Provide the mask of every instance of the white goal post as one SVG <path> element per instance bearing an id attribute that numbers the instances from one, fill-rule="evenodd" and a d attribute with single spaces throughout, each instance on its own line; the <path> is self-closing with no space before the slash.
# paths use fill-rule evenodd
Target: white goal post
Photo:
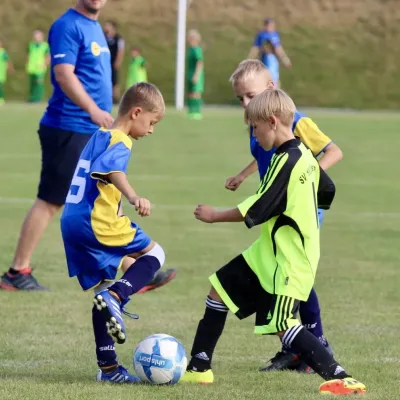
<path id="1" fill-rule="evenodd" d="M 175 83 L 175 108 L 178 110 L 182 110 L 184 107 L 185 81 L 185 63 L 186 41 L 186 28 L 187 10 L 191 0 L 177 0 L 177 33 L 176 56 L 176 72 Z"/>

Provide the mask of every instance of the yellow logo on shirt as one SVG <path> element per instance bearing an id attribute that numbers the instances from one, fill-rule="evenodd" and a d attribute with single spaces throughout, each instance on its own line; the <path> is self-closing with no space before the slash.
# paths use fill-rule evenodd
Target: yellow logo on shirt
<path id="1" fill-rule="evenodd" d="M 101 49 L 100 45 L 95 42 L 92 42 L 91 45 L 91 51 L 94 56 L 99 56 L 101 52 Z"/>

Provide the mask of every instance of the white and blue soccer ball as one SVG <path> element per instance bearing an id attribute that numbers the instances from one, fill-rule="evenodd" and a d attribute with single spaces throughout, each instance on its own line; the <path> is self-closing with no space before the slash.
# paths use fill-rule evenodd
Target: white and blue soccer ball
<path id="1" fill-rule="evenodd" d="M 134 368 L 139 378 L 144 382 L 158 385 L 163 384 L 176 384 L 181 378 L 186 371 L 187 363 L 187 359 L 184 347 L 179 341 L 170 335 L 162 334 L 154 334 L 147 337 L 139 343 L 134 352 L 133 362 Z"/>

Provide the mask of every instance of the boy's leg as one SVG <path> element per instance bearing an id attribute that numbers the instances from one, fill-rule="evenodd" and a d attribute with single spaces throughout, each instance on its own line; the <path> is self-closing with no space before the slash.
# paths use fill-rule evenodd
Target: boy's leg
<path id="1" fill-rule="evenodd" d="M 1 81 L 0 82 L 0 106 L 4 104 L 5 100 L 4 86 L 5 82 Z"/>
<path id="2" fill-rule="evenodd" d="M 305 362 L 312 367 L 314 371 L 320 375 L 323 379 L 327 381 L 320 386 L 320 392 L 338 395 L 364 393 L 366 389 L 365 385 L 351 378 L 351 377 L 338 362 L 334 359 L 332 354 L 323 346 L 319 340 L 299 323 L 299 324 L 291 327 L 287 330 L 277 334 L 281 337 L 283 343 L 296 351 Z"/>
<path id="3" fill-rule="evenodd" d="M 213 288 L 206 300 L 206 308 L 203 318 L 199 323 L 195 337 L 191 353 L 192 358 L 189 363 L 187 371 L 182 380 L 187 382 L 200 383 L 212 383 L 214 379 L 211 368 L 211 364 L 215 348 L 224 328 L 227 316 L 228 308 L 233 312 L 241 319 L 251 315 L 255 312 L 256 294 L 260 285 L 258 280 L 254 273 L 247 264 L 242 254 L 232 260 L 209 278 Z"/>
<path id="4" fill-rule="evenodd" d="M 305 328 L 321 341 L 324 346 L 328 348 L 328 351 L 332 352 L 326 339 L 323 333 L 321 317 L 318 298 L 314 288 L 313 288 L 307 301 L 308 302 L 300 302 L 300 306 L 299 310 L 301 322 Z M 266 366 L 259 370 L 265 372 L 287 370 L 297 370 L 298 372 L 311 373 L 313 372 L 311 368 L 299 359 L 298 355 L 290 348 L 283 343 L 282 344 L 282 349 L 270 360 Z"/>
<path id="5" fill-rule="evenodd" d="M 129 301 L 129 297 L 137 292 L 151 280 L 156 272 L 165 263 L 165 254 L 161 246 L 154 242 L 152 242 L 137 254 L 131 254 L 136 260 L 126 257 L 123 262 L 125 263 L 124 267 L 125 272 L 122 277 L 108 288 L 100 293 L 95 297 L 94 302 L 98 310 L 102 311 L 103 317 L 107 325 L 109 334 L 120 344 L 124 343 L 126 339 L 126 333 L 122 315 L 124 305 Z M 138 228 L 136 235 L 139 242 L 147 241 L 147 236 Z M 134 318 L 138 316 L 129 315 Z"/>
<path id="6" fill-rule="evenodd" d="M 267 294 L 271 299 L 268 313 L 265 307 L 265 301 L 259 301 L 257 305 L 256 322 L 256 333 L 263 334 L 277 334 L 281 339 L 283 344 L 299 354 L 300 358 L 304 361 L 327 382 L 321 385 L 319 392 L 335 394 L 340 394 L 363 393 L 366 389 L 362 383 L 355 381 L 333 357 L 333 356 L 321 343 L 318 339 L 304 328 L 296 317 L 299 305 L 299 301 L 290 297 L 279 295 L 273 295 Z M 259 300 L 263 300 L 260 295 Z"/>
<path id="7" fill-rule="evenodd" d="M 97 362 L 99 367 L 99 371 L 97 375 L 97 381 L 105 381 L 113 383 L 134 383 L 141 382 L 139 378 L 130 374 L 125 368 L 118 364 L 114 342 L 107 332 L 107 328 L 104 322 L 104 319 L 100 311 L 94 306 L 92 310 L 92 319 L 96 348 Z M 111 283 L 101 284 L 101 285 L 95 289 L 95 293 L 99 293 Z"/>
<path id="8" fill-rule="evenodd" d="M 324 335 L 322 322 L 321 319 L 321 312 L 320 308 L 317 294 L 314 288 L 313 288 L 307 301 L 300 304 L 300 318 L 302 323 L 304 327 L 318 339 L 325 347 L 329 347 L 328 342 Z"/>

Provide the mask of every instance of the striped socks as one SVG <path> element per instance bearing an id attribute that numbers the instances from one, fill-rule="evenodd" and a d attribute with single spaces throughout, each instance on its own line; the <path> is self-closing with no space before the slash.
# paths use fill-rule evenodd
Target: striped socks
<path id="1" fill-rule="evenodd" d="M 216 345 L 223 331 L 227 317 L 228 309 L 225 304 L 214 300 L 208 296 L 206 300 L 206 307 L 203 319 L 199 323 L 191 353 L 192 358 L 187 369 L 196 371 L 203 372 L 211 368 L 211 362 Z"/>

